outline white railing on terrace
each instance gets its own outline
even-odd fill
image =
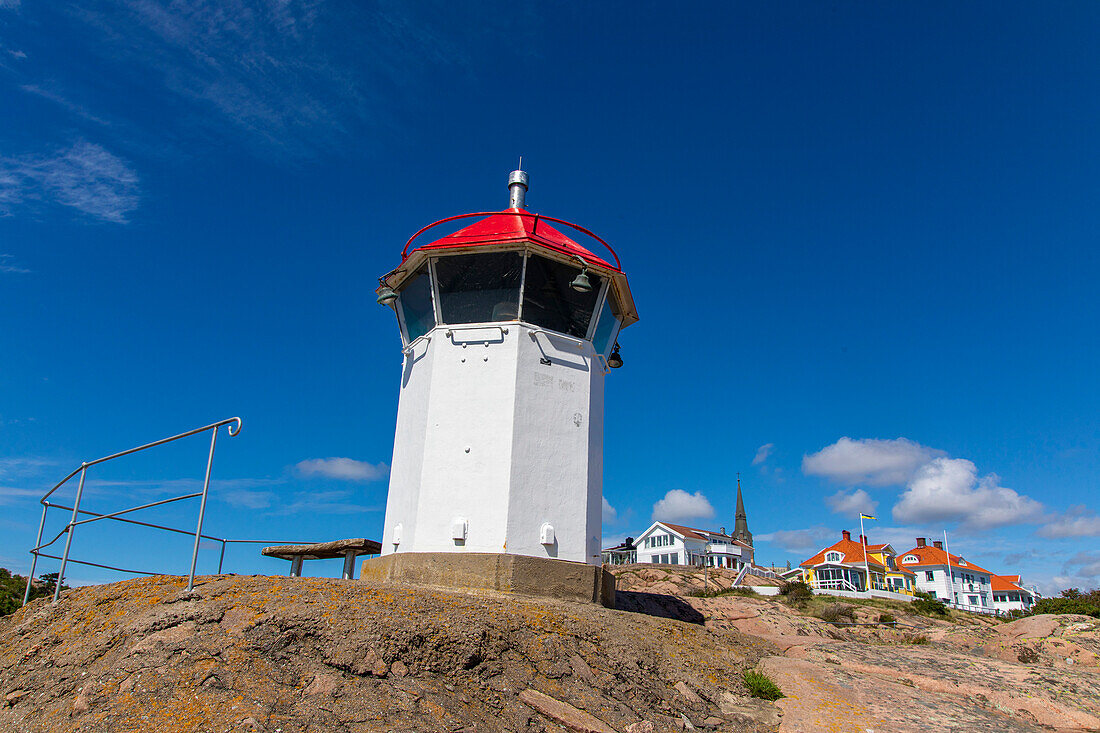
[[[839,579],[815,579],[811,587],[819,589],[838,590],[845,590],[853,592],[864,592],[846,579],[841,578]]]

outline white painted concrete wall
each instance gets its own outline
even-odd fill
[[[520,323],[495,325],[439,326],[413,345],[412,354],[405,357],[384,530],[382,552],[503,552],[600,564],[602,492],[603,369],[587,342],[580,349],[574,340],[542,332]],[[539,528],[546,522],[554,528],[555,543],[542,545]],[[452,526],[463,519],[468,525],[466,540],[453,539]],[[544,356],[553,362],[548,365],[539,362]]]

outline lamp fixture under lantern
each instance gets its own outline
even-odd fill
[[[616,342],[612,351],[607,360],[607,363],[610,368],[621,368],[623,365],[623,360],[619,352],[619,344]]]
[[[392,288],[385,284],[384,280],[380,280],[381,286],[378,292],[377,301],[380,305],[388,306],[394,303],[398,296]]]
[[[584,293],[593,291],[593,287],[587,275],[587,269],[583,269],[570,284],[573,290]]]

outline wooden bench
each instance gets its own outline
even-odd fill
[[[301,577],[304,560],[344,558],[343,579],[355,579],[355,559],[360,555],[376,555],[381,553],[381,542],[359,538],[354,538],[314,544],[298,545],[287,545],[266,547],[261,550],[262,555],[291,561],[290,577]]]

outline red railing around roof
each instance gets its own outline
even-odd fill
[[[527,212],[520,212],[513,210],[506,210],[494,212],[476,212],[452,216],[439,220],[420,229],[408,240],[402,252],[402,259],[403,263],[408,257],[409,247],[419,236],[430,229],[442,224],[461,219],[482,216],[510,215],[531,218],[536,220],[536,228],[538,220],[544,220],[565,225],[590,237],[601,243],[611,254],[615,261],[616,267],[621,273],[622,269],[621,263],[615,251],[605,240],[589,230],[566,220],[539,214],[531,214]]]

